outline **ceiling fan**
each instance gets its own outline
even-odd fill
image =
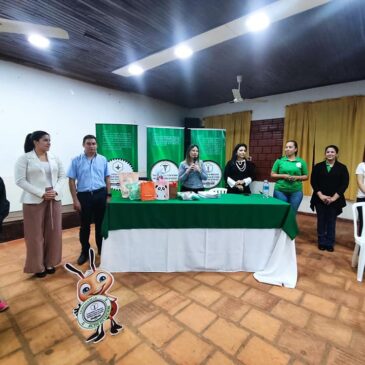
[[[267,100],[261,99],[251,99],[245,98],[241,96],[240,88],[242,81],[242,75],[237,75],[237,81],[238,85],[237,89],[232,89],[233,99],[233,100],[228,103],[240,103],[245,101],[256,102],[267,102]]]
[[[8,33],[23,34],[28,35],[32,33],[36,33],[48,38],[70,39],[68,32],[60,28],[31,23],[12,20],[0,18],[0,33]]]

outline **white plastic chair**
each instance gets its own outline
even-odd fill
[[[219,194],[227,194],[227,188],[213,188],[208,191],[214,193]]]
[[[362,209],[363,220],[365,217],[365,201],[360,203],[354,203],[352,207],[353,212],[354,226],[354,230],[355,246],[352,259],[352,267],[357,267],[357,280],[361,282],[363,278],[363,274],[365,265],[365,229],[364,224],[360,237],[358,234],[358,227],[357,220],[358,212],[357,208]],[[360,254],[358,253],[360,249]]]

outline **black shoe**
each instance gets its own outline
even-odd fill
[[[93,341],[93,343],[97,343],[104,339],[105,335],[105,333],[103,329],[104,328],[102,328],[99,334]]]
[[[87,254],[81,253],[77,261],[78,266],[79,265],[83,265],[86,261],[87,262],[89,258]]]
[[[97,343],[101,341],[105,336],[105,331],[104,333],[103,325],[101,325],[96,331],[96,332],[86,339],[86,343],[87,342],[93,341],[93,343]]]
[[[334,248],[332,247],[328,247],[325,249],[329,252],[334,252]]]
[[[46,276],[47,275],[47,271],[42,271],[44,272],[35,273],[34,276],[38,278],[42,278]]]
[[[124,326],[123,325],[119,325],[115,320],[111,319],[111,326],[110,331],[112,335],[116,335],[117,334],[121,331],[124,330]]]
[[[87,338],[86,341],[87,342],[93,341],[95,339],[99,336],[99,331],[97,328],[97,331]]]
[[[112,328],[111,326],[110,333],[113,335],[115,335],[119,333],[119,332],[124,330],[124,329],[123,325],[116,324],[116,326],[115,324]]]
[[[47,274],[54,274],[56,272],[56,268],[54,267],[50,267],[52,268],[46,268],[46,270],[45,270]]]
[[[318,246],[319,250],[323,250],[322,251],[326,250],[326,247],[321,245]]]

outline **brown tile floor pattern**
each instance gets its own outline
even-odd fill
[[[75,290],[76,278],[59,267],[55,275],[38,280],[22,273],[24,258],[24,241],[19,240],[0,245],[0,296],[9,302],[10,309],[0,315],[0,364],[58,364],[193,365],[197,364],[214,365],[242,364],[247,365],[288,365],[323,364],[334,365],[365,364],[365,283],[357,283],[355,270],[350,267],[351,253],[352,229],[351,223],[338,222],[338,240],[343,245],[337,245],[334,253],[318,251],[315,243],[314,218],[306,216],[299,216],[299,224],[302,232],[296,240],[299,276],[297,289],[290,289],[262,284],[255,281],[250,273],[239,272],[233,273],[116,273],[112,294],[119,297],[120,310],[118,316],[119,321],[125,325],[125,331],[113,337],[108,334],[103,341],[97,344],[87,344],[83,341],[91,332],[79,329],[71,312],[76,303]],[[70,229],[63,232],[64,251],[63,262],[75,262],[79,252],[78,229]]]

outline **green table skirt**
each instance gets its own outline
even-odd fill
[[[175,228],[179,229],[196,228],[214,228],[219,229],[242,228],[282,228],[291,239],[295,238],[298,232],[295,215],[289,204],[274,198],[265,198],[261,195],[255,195],[247,196],[231,194],[225,194],[216,199],[203,199],[196,201],[169,200],[165,201],[135,201],[114,197],[108,205],[103,224],[103,236],[107,239],[109,230],[128,229],[164,229]]]

